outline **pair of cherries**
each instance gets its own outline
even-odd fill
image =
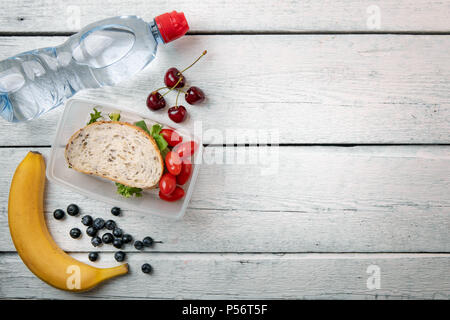
[[[183,122],[186,117],[187,111],[183,105],[178,105],[178,98],[181,92],[185,94],[185,101],[190,104],[193,105],[199,104],[205,100],[205,94],[201,89],[195,86],[191,86],[186,92],[181,89],[185,86],[186,79],[182,73],[191,67],[207,53],[206,49],[200,57],[199,57],[188,67],[181,71],[174,67],[167,70],[164,79],[165,87],[160,88],[150,93],[146,101],[147,107],[151,110],[158,110],[163,108],[167,105],[164,96],[172,90],[177,90],[178,92],[175,105],[168,109],[168,115],[171,120],[177,123]],[[158,92],[164,89],[170,89],[162,95]]]

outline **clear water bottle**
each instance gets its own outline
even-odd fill
[[[110,18],[88,25],[60,46],[44,48],[26,52],[14,56],[0,62],[0,115],[9,122],[17,122],[33,119],[59,105],[80,90],[86,88],[96,88],[104,86],[112,86],[130,77],[142,69],[154,59],[158,44],[170,42],[184,35],[189,28],[183,13],[174,11],[156,17],[152,22],[148,23],[135,16],[123,16]]]

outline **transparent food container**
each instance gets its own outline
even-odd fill
[[[146,115],[105,103],[78,99],[71,99],[66,103],[65,110],[58,125],[47,168],[47,176],[49,180],[72,189],[91,198],[103,201],[119,207],[171,218],[181,218],[185,212],[192,194],[197,177],[202,157],[202,140],[176,125],[157,122],[151,119]],[[183,142],[193,140],[199,145],[198,149],[194,154],[191,160],[193,167],[191,178],[182,187],[185,191],[185,196],[180,200],[173,202],[167,202],[160,199],[158,195],[159,189],[144,190],[142,196],[126,198],[117,193],[117,188],[112,181],[95,176],[81,173],[69,168],[64,156],[65,147],[69,139],[76,131],[85,126],[89,120],[94,107],[108,120],[108,114],[119,111],[121,115],[120,121],[133,123],[144,119],[149,129],[154,123],[159,123],[165,128],[172,128],[183,137]]]

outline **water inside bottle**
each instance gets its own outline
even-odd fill
[[[83,35],[80,40],[80,44],[73,50],[73,57],[77,62],[88,65],[94,68],[101,68],[106,67],[120,60],[128,54],[133,47],[135,40],[136,40],[133,32],[121,26],[105,26],[100,29],[92,30]]]
[[[122,16],[107,19],[91,24],[59,46],[33,50],[15,56],[0,62],[0,115],[8,121],[16,122],[33,119],[59,105],[77,92],[85,88],[97,88],[103,86],[112,86],[142,70],[148,63],[154,59],[158,43],[161,39],[154,22],[150,25],[138,17],[132,16]]]
[[[0,94],[4,103],[1,112],[8,115],[10,121],[19,121],[31,119],[49,110],[55,105],[60,103],[66,97],[74,93],[70,83],[75,83],[73,78],[67,70],[62,70],[60,62],[57,57],[54,48],[44,48],[27,52],[6,60],[2,62],[1,68],[4,69],[0,74]],[[18,105],[23,107],[19,108],[11,108]]]
[[[34,50],[17,56],[10,61],[11,66],[0,73],[0,93],[8,94],[10,104],[24,106],[26,107],[12,109],[13,121],[20,121],[34,118],[54,107],[83,87],[81,83],[83,79],[78,79],[84,68],[105,68],[117,62],[127,55],[134,46],[135,36],[131,31],[124,28],[111,27],[91,31],[82,36],[72,52],[60,51],[57,55],[55,50],[47,49]],[[63,68],[71,64],[72,69]],[[16,61],[21,65],[15,65]]]
[[[0,92],[10,92],[15,91],[19,89],[24,85],[25,81],[24,77],[23,77],[18,68],[11,68],[1,72],[0,73]]]

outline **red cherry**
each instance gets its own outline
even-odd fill
[[[205,99],[205,95],[203,91],[199,88],[195,86],[191,86],[187,91],[185,95],[185,98],[186,102],[192,105],[198,104],[204,101]]]
[[[184,106],[180,105],[178,106],[174,106],[168,109],[168,114],[170,119],[175,122],[178,123],[182,122],[185,118],[187,114],[186,108]]]
[[[180,72],[178,69],[173,67],[168,69],[164,77],[164,83],[165,83],[167,87],[171,88],[175,87],[176,88],[180,88],[184,87],[185,83],[185,78],[183,74],[183,72],[187,70],[193,66],[196,63],[207,53],[206,49],[191,65],[184,69]],[[180,80],[181,77],[181,82]]]
[[[172,67],[173,68],[168,69],[165,75],[164,80],[165,85],[170,88],[177,86],[174,88],[182,88],[185,84],[185,78],[180,71],[176,68]],[[182,77],[182,78],[180,82],[180,77]]]
[[[162,95],[157,91],[153,91],[148,97],[146,103],[148,108],[152,110],[158,110],[164,108],[166,104],[166,102]]]

